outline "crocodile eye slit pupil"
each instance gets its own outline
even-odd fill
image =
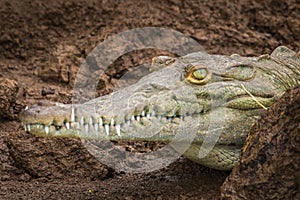
[[[205,79],[206,75],[207,77],[207,73],[206,69],[202,68],[200,69],[198,69],[193,72],[193,75],[195,79],[201,80]]]

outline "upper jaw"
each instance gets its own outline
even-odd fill
[[[134,114],[127,118],[127,115],[122,121],[117,121],[116,117],[104,115],[92,114],[86,115],[91,108],[92,107],[82,105],[78,106],[65,105],[63,108],[58,106],[52,107],[44,107],[34,108],[23,113],[20,117],[26,130],[40,136],[82,137],[104,139],[146,139],[161,133],[161,129],[165,126],[172,128],[176,127],[186,116],[175,114],[172,115],[163,113],[154,109],[152,111],[148,110],[144,110],[139,114]],[[61,116],[60,122],[58,122],[57,117],[48,115],[40,116],[39,121],[37,117],[50,111],[52,114],[56,110],[60,110],[64,110],[60,112]],[[172,135],[164,135],[165,140]]]
[[[146,95],[140,92],[141,95],[132,96],[120,98],[121,93],[116,92],[108,96],[105,96],[84,104],[73,105],[69,104],[59,104],[47,106],[36,106],[29,109],[20,114],[20,118],[26,130],[37,135],[43,136],[60,135],[64,137],[96,137],[95,134],[98,134],[97,138],[101,139],[102,138],[111,139],[115,137],[120,137],[129,139],[133,137],[138,138],[148,137],[155,133],[153,127],[161,127],[167,124],[174,126],[183,120],[184,114],[182,112],[180,104],[175,99],[171,92],[167,90],[153,92],[155,93],[148,98],[139,98]],[[144,134],[146,130],[152,130],[153,130],[148,136]],[[83,135],[89,131],[92,135]],[[103,135],[99,138],[99,134]]]

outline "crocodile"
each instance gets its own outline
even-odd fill
[[[70,104],[54,103],[50,105],[34,105],[30,108],[23,111],[19,117],[26,131],[38,136],[51,137],[67,137],[88,138],[102,140],[160,141],[169,143],[180,131],[185,134],[183,139],[193,135],[191,145],[182,153],[185,157],[208,167],[220,170],[231,170],[239,159],[245,141],[250,128],[260,117],[263,111],[269,107],[281,97],[285,91],[298,85],[300,81],[300,52],[297,53],[283,46],[279,46],[271,54],[267,54],[257,57],[245,57],[235,54],[229,56],[223,55],[212,55],[202,52],[196,52],[180,57],[158,56],[154,58],[148,74],[135,83],[122,89],[115,91],[110,94],[96,98],[81,104]],[[209,143],[213,143],[213,147],[204,158],[198,155],[201,146],[208,137]],[[211,135],[218,135],[217,141],[209,140]]]

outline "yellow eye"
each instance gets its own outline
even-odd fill
[[[194,78],[200,80],[202,80],[206,78],[207,74],[207,70],[204,68],[199,68],[201,69],[196,69],[193,73]]]
[[[211,72],[209,72],[207,68],[203,66],[198,66],[200,67],[191,66],[187,71],[186,79],[190,82],[194,84],[198,84],[201,85],[205,84],[210,80],[211,76]]]

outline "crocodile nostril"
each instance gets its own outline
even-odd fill
[[[175,58],[174,58],[167,56],[157,56],[152,59],[152,66],[150,68],[150,72],[152,72],[160,69],[164,67],[168,66],[172,64],[176,61]]]

